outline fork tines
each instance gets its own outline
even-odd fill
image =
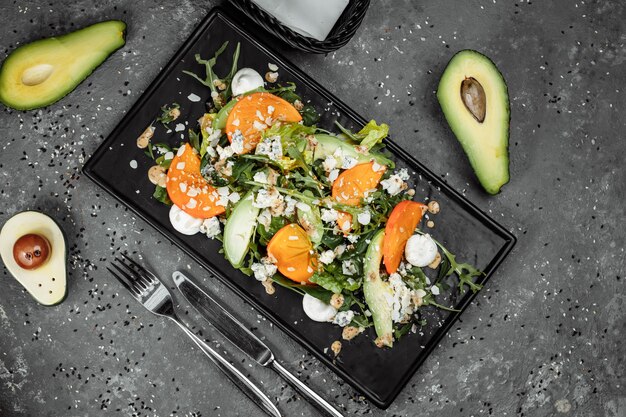
[[[130,291],[133,296],[140,298],[145,291],[158,282],[156,277],[150,272],[126,255],[122,253],[123,259],[119,257],[114,257],[117,262],[112,262],[111,265],[115,270],[115,271],[107,266],[107,270],[126,288]]]

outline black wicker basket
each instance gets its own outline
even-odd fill
[[[248,16],[257,24],[292,47],[306,52],[323,54],[334,51],[342,47],[349,42],[360,25],[369,6],[370,0],[351,0],[334,26],[329,35],[323,42],[312,38],[303,36],[283,25],[273,16],[264,11],[251,0],[230,0],[232,4]]]

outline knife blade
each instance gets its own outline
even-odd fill
[[[185,298],[195,308],[215,327],[228,339],[236,346],[262,366],[266,366],[274,360],[273,352],[255,335],[242,324],[223,307],[203,290],[180,271],[175,271],[172,276],[176,285]]]
[[[263,342],[222,306],[189,278],[179,271],[175,271],[172,276],[176,285],[185,299],[211,324],[215,327],[232,343],[262,366],[268,366],[276,372],[303,396],[327,416],[332,417],[344,417],[341,413],[317,393],[284,368],[274,357],[273,353]]]

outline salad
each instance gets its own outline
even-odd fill
[[[462,263],[435,239],[418,228],[425,214],[436,215],[441,209],[436,201],[422,202],[409,185],[410,175],[406,169],[397,169],[383,143],[390,127],[372,121],[355,133],[338,124],[331,132],[315,125],[320,115],[297,94],[295,84],[279,84],[278,67],[270,63],[264,76],[250,68],[237,69],[240,45],[235,48],[230,71],[222,78],[215,73],[215,63],[228,46],[226,42],[211,59],[195,58],[206,69],[203,76],[184,71],[212,91],[208,110],[186,134],[187,139],[175,147],[153,140],[159,122],[168,132],[185,130],[185,124],[175,122],[182,115],[177,104],[163,106],[161,113],[136,142],[155,163],[148,171],[148,178],[156,187],[153,198],[172,207],[168,215],[177,232],[188,235],[199,233],[222,241],[224,255],[233,266],[262,284],[268,294],[275,294],[274,283],[301,294],[304,312],[310,319],[343,327],[342,338],[348,341],[373,325],[378,347],[392,347],[394,340],[422,325],[420,309],[425,306],[453,310],[436,302],[436,296],[448,288],[445,277],[456,277],[460,291],[481,289],[473,280],[483,273],[470,264]],[[337,355],[341,345],[338,340],[331,348]]]

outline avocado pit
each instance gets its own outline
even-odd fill
[[[481,124],[485,120],[486,112],[486,96],[482,86],[474,77],[466,77],[461,84],[460,92],[462,100],[465,106],[476,120]]]
[[[13,255],[16,262],[21,268],[28,270],[36,269],[46,262],[51,252],[50,244],[46,238],[37,234],[26,234],[18,239],[13,246]]]
[[[34,66],[27,68],[22,74],[21,80],[24,85],[29,86],[35,86],[41,84],[47,80],[51,76],[54,71],[54,67],[49,64],[39,64]]]

